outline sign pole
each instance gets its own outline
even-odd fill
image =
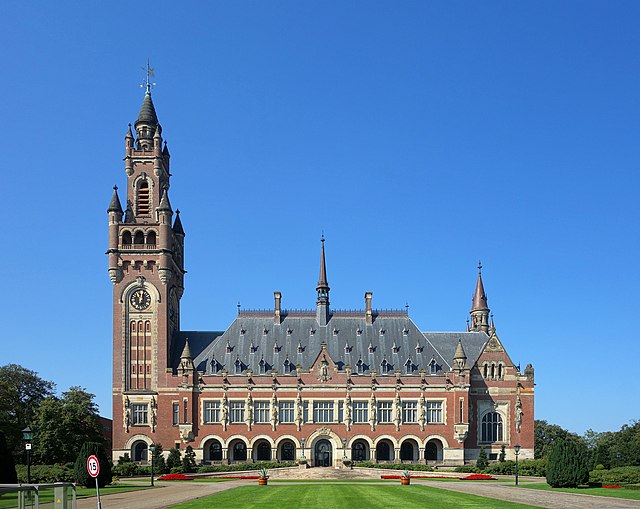
[[[90,476],[95,479],[97,499],[97,508],[101,509],[101,503],[99,489],[98,477],[100,470],[100,465],[97,456],[92,455],[87,458],[87,470]]]
[[[101,502],[99,488],[98,482],[98,478],[96,476],[95,481],[96,485],[97,501],[97,509],[101,509]]]

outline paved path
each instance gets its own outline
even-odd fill
[[[553,492],[522,487],[507,486],[496,483],[466,481],[458,483],[448,482],[428,481],[416,479],[412,482],[423,484],[432,487],[471,494],[550,509],[640,509],[640,501],[615,498],[559,492]]]
[[[110,494],[101,498],[101,509],[161,509],[173,505],[210,495],[246,484],[253,484],[257,481],[236,480],[224,482],[196,482],[192,481],[180,483],[176,482],[168,483],[156,482],[156,488],[152,489]],[[77,501],[77,509],[97,509],[97,497],[84,498]]]

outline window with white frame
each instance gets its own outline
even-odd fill
[[[245,418],[245,405],[244,401],[230,401],[230,423],[240,423],[244,422]]]
[[[131,404],[132,410],[132,421],[134,425],[144,425],[148,424],[148,406],[145,402],[144,404]]]
[[[220,401],[204,401],[203,412],[203,423],[218,423],[220,420]]]
[[[402,401],[402,423],[417,423],[417,401]]]
[[[379,423],[391,423],[393,416],[393,401],[377,401],[378,413],[378,419],[377,419]]]
[[[316,423],[329,423],[334,422],[334,401],[313,401],[313,421]]]
[[[482,417],[481,424],[481,442],[498,442],[503,441],[503,423],[501,415],[496,412],[489,412]]]
[[[353,423],[368,423],[368,401],[353,401]]]
[[[443,423],[443,401],[427,401],[426,406],[426,414],[428,423]]]
[[[270,401],[256,401],[254,405],[254,417],[256,423],[268,423],[270,418]]]
[[[294,423],[294,401],[279,401],[279,423]]]
[[[175,402],[173,403],[172,414],[172,421],[173,425],[178,425],[179,423],[179,419],[180,407],[179,403]]]

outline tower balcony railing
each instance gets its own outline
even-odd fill
[[[156,249],[156,244],[147,244],[135,243],[133,244],[122,244],[121,248],[124,250],[133,250],[152,249]]]

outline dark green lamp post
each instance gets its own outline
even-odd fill
[[[30,471],[30,453],[32,446],[33,432],[29,426],[22,430],[23,438],[24,443],[25,441],[25,445],[27,464],[27,484],[31,484]]]

